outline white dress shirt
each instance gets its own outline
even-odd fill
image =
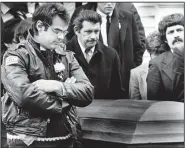
[[[97,9],[96,12],[101,15],[102,19],[101,29],[101,33],[104,45],[108,46],[107,35],[107,30],[106,32],[107,26],[106,27],[107,22],[107,17],[106,19],[107,15],[102,12],[101,11]],[[111,21],[111,17],[113,12],[112,12],[109,14],[110,18],[110,23]]]

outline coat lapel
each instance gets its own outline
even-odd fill
[[[172,54],[168,56],[171,57],[167,61],[168,64],[167,65],[164,69],[164,71],[168,76],[171,80],[172,86],[173,88],[171,89],[179,88],[180,86],[179,87],[180,83],[182,83],[184,80],[184,60],[183,60],[179,57],[177,57],[175,53],[173,55],[171,52],[168,54]]]
[[[77,40],[77,36],[76,35],[73,39],[73,45],[75,45],[74,49],[75,53],[75,56],[79,62],[80,63],[82,63],[79,65],[82,65],[86,67],[88,66],[88,64],[82,52],[79,44]]]
[[[103,39],[100,31],[99,37],[99,41],[102,43],[103,43]]]
[[[184,81],[184,61],[183,64],[180,64],[180,62],[178,58],[174,56],[176,55],[171,52],[168,52],[167,55],[164,56],[169,58],[166,58],[164,62],[165,66],[164,65],[163,71],[168,78],[170,79],[170,83],[166,83],[168,84],[167,87],[171,87],[171,90],[174,90],[175,88],[179,88],[180,82],[183,81]]]
[[[167,54],[163,57],[166,57],[164,61],[162,61],[163,65],[164,63],[163,72],[170,78],[171,82],[174,74],[172,66],[173,54],[171,52],[167,52]]]
[[[118,16],[119,16],[116,10],[114,9],[111,19],[111,22],[109,32],[108,43],[109,47],[115,48],[118,47],[119,43],[119,21]]]
[[[128,22],[125,17],[123,13],[120,13],[119,18],[119,22],[121,27],[120,32],[120,45],[124,45],[125,38],[126,36],[126,32],[128,24]]]

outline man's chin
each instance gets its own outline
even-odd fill
[[[110,14],[113,10],[113,8],[105,8],[105,10],[106,14]]]
[[[184,42],[178,42],[174,43],[174,48],[181,48],[179,47],[183,48],[184,46]]]
[[[54,45],[55,46],[50,46],[49,49],[51,50],[55,50],[58,46]]]
[[[97,44],[94,43],[92,44],[88,44],[88,46],[86,47],[92,48]]]
[[[177,42],[179,43],[175,43],[173,49],[175,50],[176,49],[182,52],[184,51],[184,43],[182,42]]]

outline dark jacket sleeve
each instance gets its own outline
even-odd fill
[[[135,21],[136,23],[140,38],[140,41],[143,48],[146,48],[146,40],[144,27],[141,21],[141,19],[136,8],[134,4],[130,2],[125,3],[121,2],[120,2],[116,4],[116,8],[119,10],[122,10],[131,12],[134,16]]]
[[[135,4],[131,4],[130,12],[131,11],[133,13],[134,17],[137,27],[140,38],[141,45],[145,50],[146,48],[146,40],[144,27],[141,21],[141,19],[134,5]]]
[[[140,37],[137,27],[137,25],[133,16],[132,14],[132,23],[133,39],[133,44],[134,48],[133,46],[134,52],[133,50],[134,54],[134,62],[135,66],[134,64],[135,67],[140,65],[142,63],[142,59],[144,51],[145,51],[145,47],[143,47],[140,41]]]
[[[111,86],[109,91],[110,93],[109,97],[110,96],[112,98],[117,99],[121,99],[125,97],[125,91],[122,87],[122,84],[120,70],[121,70],[120,68],[120,64],[119,57],[116,51],[114,50],[113,49],[114,53],[113,52],[114,56],[113,63],[112,68],[113,66],[112,71],[110,86]]]
[[[81,7],[76,8],[73,14],[72,15],[72,16],[69,23],[68,29],[68,33],[66,37],[68,42],[69,41],[73,38],[73,37],[75,34],[74,29],[74,25],[73,24],[76,17],[77,17],[81,10],[83,10],[83,6],[79,6]]]
[[[2,70],[1,75],[2,81],[5,88],[12,100],[20,107],[25,108],[31,111],[37,109],[43,112],[57,113],[61,113],[62,109],[62,101],[52,96],[51,96],[44,92],[35,88],[28,78],[27,70],[25,62],[25,57],[27,56],[23,54],[25,53],[20,53],[16,51],[7,51],[4,57],[1,69]]]
[[[163,85],[161,77],[160,71],[155,61],[153,60],[151,60],[149,64],[149,69],[147,77],[147,99],[150,100],[161,100],[162,96],[164,93]]]
[[[172,81],[173,85],[173,94],[175,95],[174,99],[175,101],[184,102],[185,98],[184,95],[185,97],[184,92],[185,94],[185,89],[184,84],[185,86],[185,82],[184,79],[185,81],[184,75],[185,77],[185,59],[184,48],[180,53],[180,50],[178,49],[174,49],[174,51],[173,55],[174,55],[172,59],[173,65],[172,63],[173,67],[174,70],[173,71],[175,74],[173,78],[172,77],[173,83]]]
[[[94,97],[94,88],[91,84],[88,78],[87,77],[79,64],[73,54],[71,54],[67,57],[69,57],[70,65],[70,77],[72,77],[76,78],[76,82],[74,83],[62,83],[62,89],[64,89],[60,92],[62,92],[61,97],[70,104],[77,106],[82,107],[89,105],[92,101]]]

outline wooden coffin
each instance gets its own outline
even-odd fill
[[[82,127],[83,131],[83,138],[86,140],[93,140],[97,141],[118,143],[130,145],[141,144],[156,143],[182,143],[183,145],[184,139],[184,103],[175,102],[167,101],[158,102],[154,101],[140,100],[94,100],[92,104],[84,108],[78,108],[78,113]]]

